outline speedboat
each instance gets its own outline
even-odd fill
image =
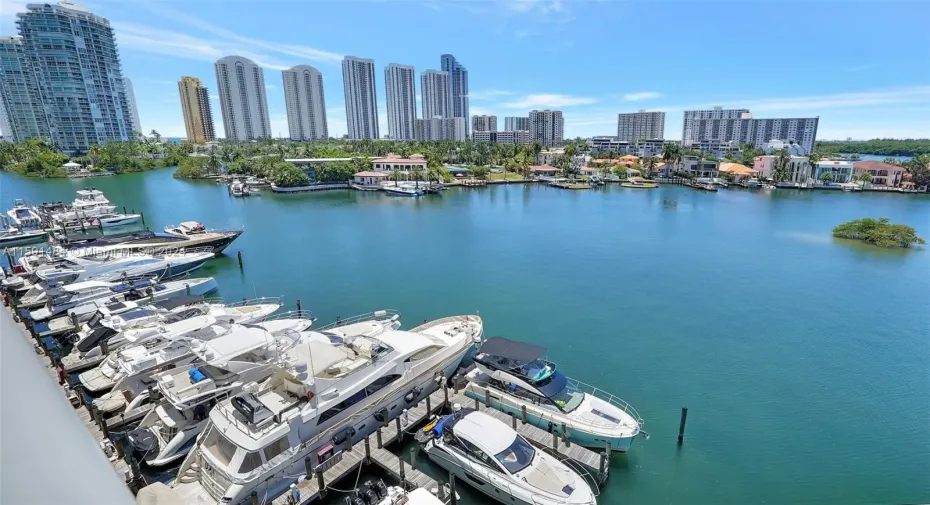
[[[544,348],[495,336],[483,343],[474,357],[476,367],[467,374],[466,396],[484,401],[489,399],[492,408],[521,417],[523,407],[526,407],[527,422],[542,429],[561,432],[563,426],[567,433],[560,433],[578,445],[602,449],[609,443],[612,451],[628,451],[635,437],[640,434],[644,421],[628,403],[596,388],[569,378],[556,368],[556,364],[541,358],[545,352]]]
[[[229,187],[229,192],[234,196],[240,196],[238,197],[247,196],[250,194],[246,186],[238,179],[234,179],[231,183]]]
[[[194,441],[207,421],[207,413],[218,401],[240,393],[244,385],[264,380],[271,376],[273,363],[289,349],[302,343],[304,337],[298,331],[280,331],[274,334],[258,326],[245,326],[207,342],[191,341],[191,348],[197,360],[188,366],[157,374],[152,377],[163,400],[142,420],[137,429],[128,434],[129,445],[142,456],[140,460],[151,466],[164,466],[184,457],[193,446]]]
[[[104,228],[122,226],[139,223],[141,220],[141,214],[130,214],[108,213],[106,214],[102,214],[96,217],[97,222]]]
[[[16,199],[12,208],[7,211],[10,221],[18,228],[40,227],[41,223],[41,218],[34,208],[30,206],[20,199]]]
[[[439,378],[453,373],[472,346],[482,336],[482,322],[478,316],[459,316],[435,321],[409,331],[399,331],[399,316],[379,311],[309,332],[306,342],[287,351],[270,378],[257,384],[244,386],[243,392],[218,404],[210,411],[208,424],[181,466],[172,486],[185,503],[217,503],[243,505],[257,494],[270,502],[283,493],[306,472],[307,465],[318,467],[334,454],[365,438],[439,387]]]
[[[242,234],[243,230],[217,230],[207,229],[200,223],[196,221],[185,221],[176,226],[167,226],[163,229],[166,235],[184,241],[183,243],[176,242],[172,245],[182,245],[192,247],[212,247],[216,254],[220,253],[237,238]]]
[[[213,277],[195,278],[163,282],[152,279],[145,279],[118,281],[90,280],[55,287],[47,290],[45,306],[30,312],[29,317],[34,321],[44,321],[81,305],[98,300],[103,300],[107,303],[147,300],[151,302],[186,295],[204,295],[214,291],[219,287]]]
[[[24,231],[15,227],[10,227],[0,230],[0,248],[12,247],[25,245],[42,242],[46,241],[48,235],[46,231],[42,230],[30,230]]]
[[[383,190],[390,194],[400,196],[408,196],[417,197],[422,195],[424,190],[416,188],[414,185],[402,184],[404,183],[399,184],[395,183],[395,185],[384,185]]]
[[[758,179],[753,177],[748,179],[741,183],[739,184],[742,186],[748,188],[759,188],[761,184],[760,183]]]
[[[281,318],[245,326],[219,321],[209,316],[200,316],[173,324],[188,327],[187,331],[172,328],[171,337],[147,338],[139,344],[127,345],[120,350],[112,353],[95,369],[78,375],[81,385],[89,392],[98,394],[109,389],[113,390],[93,400],[96,407],[104,414],[110,414],[124,407],[131,410],[144,404],[149,398],[147,387],[151,382],[152,374],[191,364],[195,359],[193,341],[205,342],[243,328],[256,328],[273,333],[306,330],[312,323],[311,319],[282,314]]]
[[[219,321],[240,324],[250,324],[263,321],[281,307],[280,299],[271,298],[257,299],[247,303],[225,304],[207,302],[202,296],[191,295],[178,297],[127,311],[114,314],[111,309],[112,305],[100,307],[87,323],[70,338],[74,345],[70,355],[76,359],[82,359],[99,356],[102,351],[101,344],[106,343],[107,350],[118,350],[129,343],[138,344],[144,341],[147,337],[160,338],[171,331],[162,332],[168,325],[200,316],[210,316]]]
[[[162,278],[170,278],[183,275],[197,269],[214,256],[211,250],[174,253],[155,256],[147,254],[88,254],[84,256],[75,255],[70,250],[63,259],[51,264],[40,266],[34,273],[41,281],[60,280],[66,282],[72,282],[91,279],[108,280],[156,275]]]
[[[506,424],[484,413],[454,405],[452,414],[433,421],[415,436],[430,459],[438,465],[493,499],[506,504],[535,505],[596,504],[595,493],[583,477],[558,459],[538,449]]]

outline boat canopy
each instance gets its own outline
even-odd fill
[[[109,338],[118,333],[116,330],[107,326],[99,326],[101,327],[94,328],[88,336],[77,344],[77,349],[83,353],[87,352],[97,346],[102,342],[107,341]]]
[[[523,366],[524,364],[533,362],[538,359],[545,353],[546,349],[542,347],[526,343],[513,341],[502,337],[492,337],[483,343],[479,349],[477,354],[484,354],[494,358],[491,363],[487,364],[506,370]]]
[[[202,302],[205,297],[198,295],[187,295],[183,296],[180,296],[157,302],[153,305],[166,310],[171,310],[180,307]]]

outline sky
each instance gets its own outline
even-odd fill
[[[419,72],[439,68],[440,54],[451,53],[469,70],[470,114],[495,114],[502,129],[505,116],[525,116],[532,109],[562,109],[566,138],[616,134],[617,114],[641,109],[666,111],[665,139],[681,139],[683,109],[720,107],[749,109],[755,117],[820,117],[818,139],[930,138],[930,44],[927,37],[930,1],[826,0],[800,2],[752,0],[729,1],[493,0],[91,0],[83,3],[95,14],[108,18],[114,27],[125,76],[132,79],[144,133],[154,129],[167,138],[185,136],[176,81],[184,74],[200,78],[210,90],[218,136],[223,133],[213,61],[232,54],[248,57],[263,66],[273,135],[288,136],[280,69],[306,63],[322,71],[330,136],[346,133],[341,57],[351,55],[375,59],[381,135],[387,134],[383,68],[391,62],[415,66],[419,113]],[[16,34],[15,12],[24,10],[27,0],[0,0],[0,36]]]

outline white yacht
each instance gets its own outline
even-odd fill
[[[274,334],[258,326],[243,326],[237,330],[206,342],[192,341],[191,346],[197,360],[187,367],[181,367],[152,376],[163,401],[150,411],[135,430],[127,434],[131,448],[142,456],[140,460],[151,466],[165,466],[185,456],[192,447],[197,436],[207,421],[207,413],[216,403],[241,392],[243,385],[267,379],[272,373],[272,364],[291,348],[302,342],[302,333],[295,331],[281,331]]]
[[[234,196],[248,196],[250,193],[247,187],[238,179],[234,179],[231,183],[229,187],[229,192]]]
[[[43,230],[28,230],[24,231],[14,227],[9,227],[4,229],[0,229],[0,248],[20,246],[32,244],[46,241],[48,236],[47,232]]]
[[[45,305],[30,312],[29,317],[36,321],[42,321],[62,314],[71,309],[96,300],[103,300],[107,303],[147,300],[152,302],[185,295],[205,295],[216,290],[218,285],[213,277],[193,278],[174,281],[161,282],[151,279],[116,281],[91,280],[73,283],[49,289],[44,292]],[[42,296],[38,294],[37,298],[41,300]],[[41,288],[37,286],[32,289]]]
[[[127,337],[137,344],[147,335],[155,337],[159,335],[161,329],[173,323],[199,316],[211,316],[217,320],[240,324],[249,324],[259,322],[270,316],[282,306],[279,298],[262,298],[230,304],[215,303],[204,300],[202,296],[191,295],[173,298],[165,301],[119,313],[113,314],[109,306],[100,307],[87,323],[71,339],[74,345],[70,354],[75,359],[82,359],[99,356],[101,352],[101,343],[106,342],[106,347],[113,351],[118,350],[128,342]]]
[[[33,274],[42,281],[58,280],[69,282],[92,279],[112,280],[127,277],[140,277],[154,275],[164,278],[171,278],[185,274],[198,268],[214,256],[212,251],[194,251],[160,255],[156,256],[146,254],[126,253],[121,254],[91,255],[80,257],[65,253],[62,259],[38,267]]]
[[[80,384],[89,392],[99,393],[109,388],[113,389],[93,401],[95,406],[104,414],[112,413],[123,407],[128,411],[140,406],[149,399],[147,384],[151,382],[152,374],[189,364],[196,359],[191,342],[196,341],[206,342],[234,331],[241,331],[245,326],[217,320],[211,316],[199,316],[173,324],[170,335],[140,336],[141,342],[128,344],[122,350],[111,353],[97,368],[79,375]],[[250,325],[273,333],[305,330],[312,324],[312,320],[285,313],[274,319]],[[190,330],[184,331],[185,326]]]
[[[556,368],[556,364],[541,358],[546,348],[494,336],[483,343],[474,357],[476,367],[467,374],[466,396],[484,401],[489,400],[492,408],[521,417],[525,405],[527,416],[527,422],[542,429],[560,433],[564,425],[571,443],[603,450],[609,442],[612,451],[628,451],[635,437],[640,434],[644,421],[628,403],[596,388],[569,378]]]
[[[429,458],[443,468],[496,501],[507,504],[530,505],[596,504],[595,493],[585,479],[558,459],[537,449],[509,426],[482,412],[461,408],[456,404],[453,413],[427,425],[417,436]]]
[[[16,199],[12,208],[7,211],[10,221],[18,228],[32,228],[41,226],[41,218],[34,208],[30,206],[24,201],[20,199]]]
[[[478,316],[457,316],[434,321],[408,331],[398,331],[399,320],[384,310],[309,333],[306,345],[301,344],[290,350],[270,378],[256,385],[247,385],[244,392],[216,405],[209,415],[209,423],[180,468],[173,487],[185,503],[246,504],[253,493],[269,503],[306,472],[305,457],[316,467],[351,443],[357,443],[438,387],[438,377],[452,375],[472,345],[482,336],[482,322]]]
[[[105,228],[112,227],[125,226],[138,223],[141,221],[141,214],[130,214],[107,213],[96,216],[95,221],[101,227]]]
[[[61,220],[62,217],[70,217],[79,218],[89,216],[95,216],[103,214],[111,213],[117,208],[104,196],[103,192],[94,188],[78,190],[75,199],[72,203],[72,216],[60,215],[55,219]]]

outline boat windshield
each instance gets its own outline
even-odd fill
[[[494,456],[511,474],[517,473],[529,466],[533,460],[535,455],[535,449],[521,437],[517,436],[509,447]]]
[[[560,372],[556,372],[543,381],[536,384],[539,390],[557,406],[562,411],[567,413],[573,411],[581,404],[584,399],[584,393],[572,384],[564,374]]]

